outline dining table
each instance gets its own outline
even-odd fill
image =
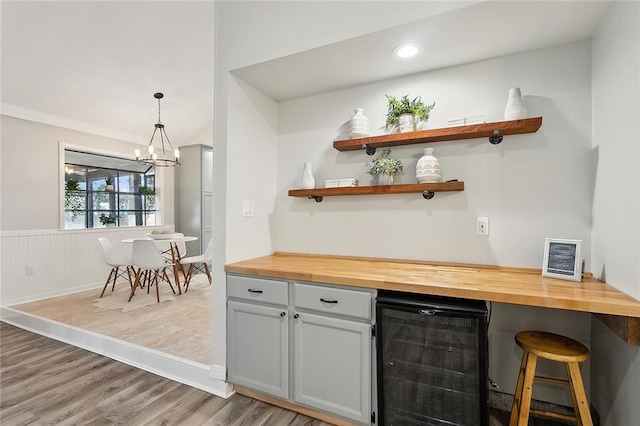
[[[122,239],[121,242],[130,244],[137,240],[148,240],[152,241],[157,245],[169,243],[169,250],[163,251],[163,254],[167,253],[171,255],[172,267],[174,275],[175,283],[178,289],[178,294],[182,296],[182,293],[179,276],[179,272],[181,268],[180,260],[182,259],[177,244],[180,242],[189,242],[198,240],[198,237],[192,236],[181,236],[166,234],[159,234],[156,236],[152,236],[132,238]]]

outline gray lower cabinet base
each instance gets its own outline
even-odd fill
[[[338,288],[316,284],[297,283],[228,274],[227,279],[228,308],[227,329],[227,347],[228,381],[233,384],[299,405],[365,425],[371,424],[372,408],[372,353],[373,345],[371,329],[374,291]]]

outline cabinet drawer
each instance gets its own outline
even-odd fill
[[[242,300],[288,306],[288,282],[282,281],[258,278],[231,275],[227,275],[227,297]]]
[[[295,307],[307,309],[325,313],[330,313],[371,320],[371,293],[363,291],[341,289],[316,285],[311,285],[296,283],[294,285],[294,299]]]

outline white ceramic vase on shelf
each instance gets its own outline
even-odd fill
[[[377,175],[377,185],[394,185],[394,175],[393,175],[386,173],[381,173]]]
[[[350,121],[349,126],[349,136],[351,139],[356,138],[365,137],[369,136],[369,121],[367,117],[363,115],[364,110],[361,108],[357,108],[354,110],[355,114]]]
[[[412,132],[416,130],[415,118],[413,114],[403,114],[398,117],[398,128],[401,133]]]
[[[301,178],[301,189],[315,189],[315,179],[312,170],[312,166],[310,162],[304,162],[303,172]]]
[[[507,103],[504,114],[504,120],[516,120],[520,119],[527,118],[528,112],[526,107],[519,87],[515,87],[510,89]]]
[[[424,148],[424,154],[418,161],[416,167],[416,178],[419,183],[434,182],[438,182],[442,181],[442,173],[439,161],[433,154],[433,148]]]

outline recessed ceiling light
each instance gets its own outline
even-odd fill
[[[409,59],[418,56],[423,50],[422,46],[418,44],[412,43],[403,44],[398,46],[393,49],[392,53],[398,57],[402,59]]]

